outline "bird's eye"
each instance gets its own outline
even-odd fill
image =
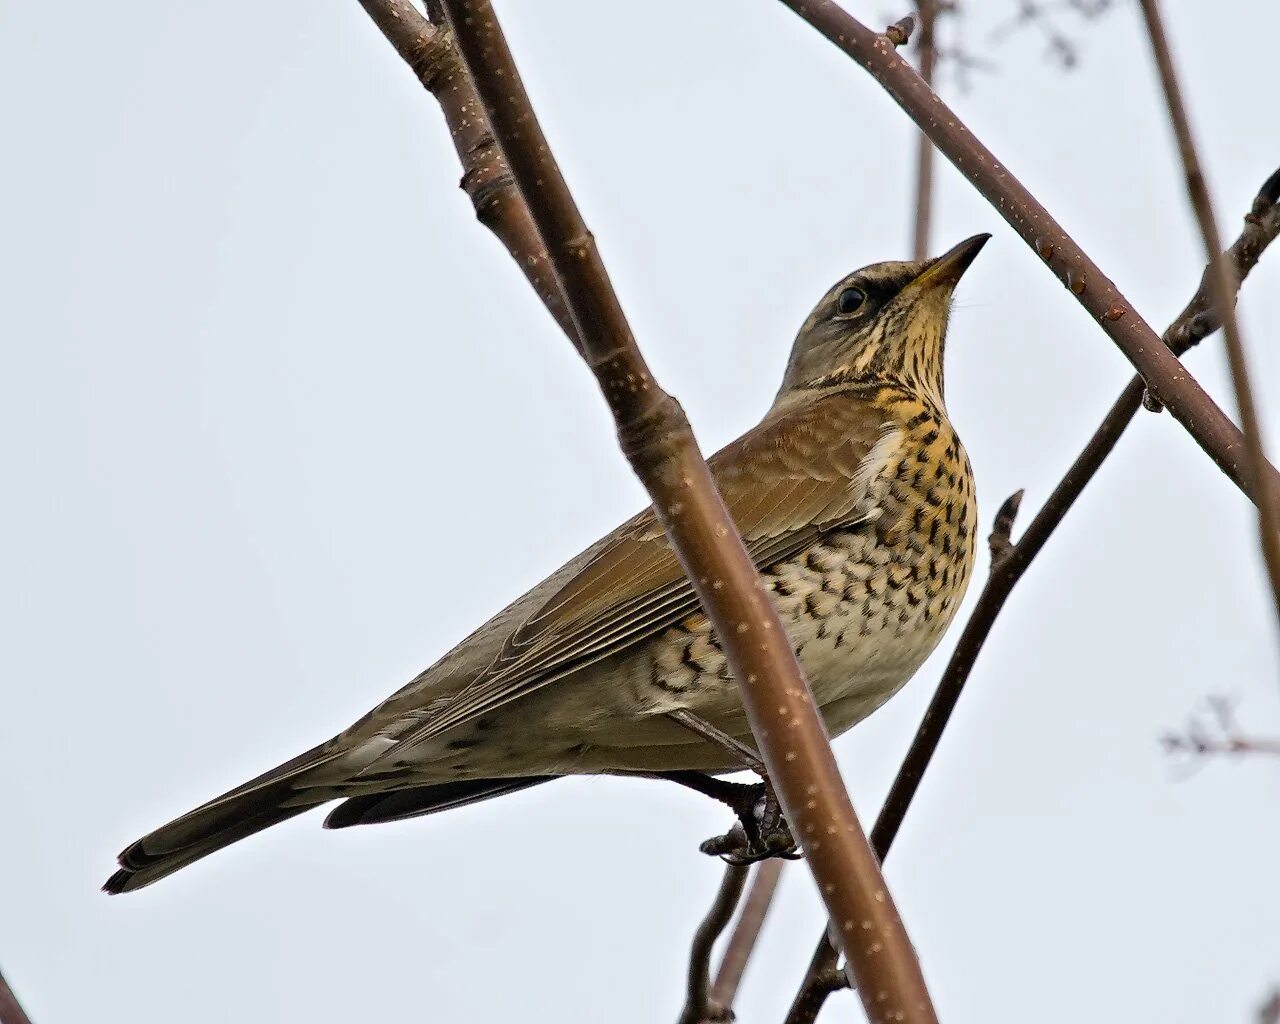
[[[857,287],[849,287],[841,291],[837,298],[837,309],[839,314],[846,315],[853,313],[861,307],[866,300],[866,293]]]

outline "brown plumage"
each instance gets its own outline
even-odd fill
[[[416,816],[511,792],[565,774],[732,770],[738,766],[725,751],[666,716],[687,711],[731,736],[749,739],[749,729],[718,641],[651,511],[646,509],[485,624],[433,666],[340,735],[161,828],[128,847],[105,887],[110,893],[136,890],[228,844],[315,806],[343,798],[325,824],[337,827]],[[952,290],[984,242],[986,235],[967,240],[935,261],[875,264],[842,280],[823,297],[798,334],[778,398],[762,422],[709,460],[719,489],[773,597],[832,733],[842,732],[874,710],[906,682],[937,643],[963,595],[972,567],[976,511],[971,469],[943,406],[943,347]]]

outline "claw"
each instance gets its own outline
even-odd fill
[[[718,856],[730,864],[745,865],[773,857],[798,859],[801,855],[786,823],[775,795],[767,785],[761,784],[744,791],[742,800],[734,805],[739,819],[726,834],[709,839],[700,845],[700,850],[709,855]]]

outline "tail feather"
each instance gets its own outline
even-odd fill
[[[551,780],[558,776],[532,776],[523,777],[458,781],[356,796],[346,799],[330,812],[323,825],[328,829],[338,829],[359,825],[398,821],[464,806],[531,787]]]
[[[128,846],[119,856],[120,869],[102,886],[105,892],[117,894],[142,888],[220,849],[332,799],[335,795],[332,789],[307,790],[298,785],[300,778],[332,760],[337,754],[321,745],[164,825]]]

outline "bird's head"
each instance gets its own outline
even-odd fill
[[[816,306],[799,331],[789,359],[779,400],[793,393],[844,380],[871,377],[891,377],[943,404],[943,349],[953,289],[990,236],[979,233],[936,258],[918,262],[883,262],[858,270],[833,286]]]

